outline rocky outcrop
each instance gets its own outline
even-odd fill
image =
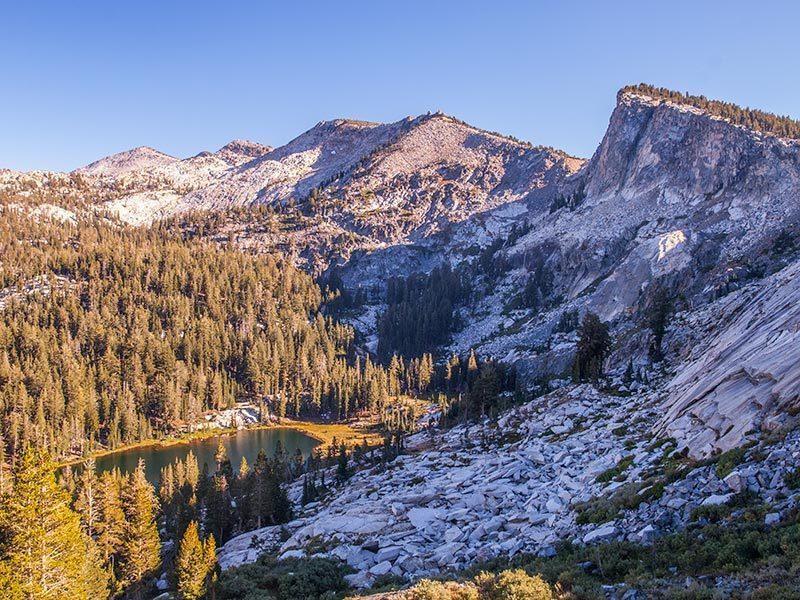
[[[791,340],[794,315],[778,302],[768,304],[766,297],[790,299],[796,292],[786,288],[790,278],[762,279],[764,275],[798,258],[784,247],[794,248],[800,211],[800,143],[740,127],[693,107],[628,92],[622,93],[599,149],[580,171],[560,184],[558,196],[563,200],[550,211],[530,210],[525,217],[532,231],[499,252],[512,267],[464,317],[471,326],[455,338],[454,351],[476,346],[499,359],[510,355],[524,370],[539,375],[548,373],[548,365],[563,365],[563,350],[551,333],[564,310],[593,311],[612,324],[618,342],[630,351],[615,354],[616,360],[646,361],[647,340],[637,332],[647,327],[647,312],[654,284],[667,290],[688,314],[671,327],[692,327],[694,313],[704,324],[704,337],[691,341],[707,351],[667,357],[680,363],[680,374],[670,385],[659,433],[673,432],[685,439],[693,455],[703,455],[741,443],[746,432],[773,421],[798,401],[791,391],[797,379],[790,366],[795,355],[778,340]],[[545,263],[555,279],[552,302],[532,313],[506,310],[502,328],[497,316],[519,293],[528,278],[532,255]],[[751,305],[741,321],[723,304],[708,304],[742,283],[748,279],[764,298],[759,312]],[[674,331],[676,339],[690,336],[687,331]]]
[[[388,574],[409,579],[444,575],[498,556],[513,556],[521,552],[553,555],[556,542],[568,540],[581,546],[619,539],[647,544],[692,522],[696,508],[726,503],[743,490],[757,495],[772,507],[767,518],[776,520],[800,500],[800,491],[788,489],[785,480],[800,455],[800,434],[793,434],[773,445],[754,449],[721,480],[713,465],[688,463],[680,476],[664,480],[664,460],[681,456],[673,441],[653,443],[649,431],[660,415],[660,395],[647,387],[617,388],[623,395],[604,396],[589,386],[564,389],[506,413],[496,424],[485,423],[417,433],[408,440],[409,452],[386,465],[360,469],[347,484],[321,503],[306,505],[299,518],[284,525],[267,527],[235,537],[221,548],[217,556],[222,569],[254,561],[262,552],[274,553],[282,557],[327,556],[344,560],[357,572],[347,577],[351,585],[368,588],[378,577]],[[601,501],[615,507],[599,519],[577,519]],[[301,489],[295,484],[289,494],[298,501]],[[663,487],[663,491],[650,493],[654,485]]]
[[[234,166],[238,166],[271,152],[273,148],[269,146],[248,140],[233,140],[218,150],[215,155],[225,161]]]
[[[672,343],[687,342],[677,375],[668,385],[668,409],[659,424],[659,429],[681,440],[699,457],[717,450],[724,451],[741,444],[746,438],[763,430],[776,429],[800,403],[800,263],[796,262],[766,280],[753,283],[699,310],[680,314]],[[678,339],[683,334],[688,338]]]

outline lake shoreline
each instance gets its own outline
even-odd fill
[[[81,465],[90,459],[96,459],[123,452],[153,447],[166,448],[178,445],[187,445],[195,441],[216,437],[231,436],[243,431],[282,429],[289,429],[298,431],[317,441],[321,450],[327,449],[334,440],[341,441],[351,447],[354,441],[367,440],[368,446],[373,447],[380,445],[382,439],[373,425],[365,429],[359,429],[346,422],[333,422],[295,421],[284,418],[277,422],[261,423],[235,428],[209,428],[162,439],[152,439],[125,445],[112,449],[103,449],[95,451],[84,457],[77,457],[57,463],[57,469]]]

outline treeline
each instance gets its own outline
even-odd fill
[[[284,486],[305,471],[305,461],[299,450],[290,457],[279,442],[271,459],[262,448],[251,469],[245,458],[234,468],[222,443],[217,449],[213,474],[209,473],[207,463],[200,468],[195,455],[191,451],[183,461],[179,459],[161,470],[158,493],[163,512],[165,529],[171,538],[180,539],[192,521],[203,523],[203,530],[212,534],[222,544],[236,533],[288,521],[292,515],[292,508]]]
[[[453,271],[447,263],[432,270],[430,274],[415,273],[405,278],[390,278],[387,284],[387,309],[378,318],[378,356],[383,360],[387,360],[395,353],[405,356],[418,356],[434,350],[447,342],[456,325],[455,307],[467,298],[469,289],[459,271]]]
[[[30,220],[7,208],[0,219],[1,279],[6,287],[6,305],[0,314],[0,435],[12,460],[28,442],[48,450],[54,457],[87,453],[100,445],[115,447],[189,428],[204,411],[229,407],[241,396],[257,399],[278,416],[325,415],[342,418],[364,411],[379,411],[390,390],[405,390],[404,381],[391,381],[386,369],[354,354],[354,330],[320,314],[322,294],[311,278],[282,259],[271,256],[254,257],[198,240],[186,240],[161,229],[120,229],[100,221],[75,225]]]
[[[696,96],[646,84],[624,86],[619,94],[627,92],[646,95],[656,98],[692,106],[706,111],[713,115],[721,117],[737,125],[743,126],[753,130],[786,138],[800,139],[800,122],[787,116],[779,116],[772,113],[740,106],[729,102],[708,99],[704,96]]]

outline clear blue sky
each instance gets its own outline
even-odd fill
[[[222,2],[143,0],[127,2],[4,2],[0,14],[0,168],[68,170],[114,152],[145,144],[181,157],[216,148],[237,137],[279,146],[321,120],[344,117],[386,121],[440,109],[481,127],[564,149],[579,156],[590,156],[605,130],[618,88],[627,83],[646,82],[800,117],[800,34],[800,2],[660,2],[482,1],[237,1]]]

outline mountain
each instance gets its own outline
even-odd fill
[[[325,121],[276,149],[237,140],[216,151],[181,160],[143,148],[108,157],[70,174],[0,172],[2,200],[40,219],[55,218],[67,223],[98,214],[120,225],[156,223],[189,239],[200,237],[254,254],[281,254],[314,275],[330,294],[326,314],[356,328],[355,355],[377,350],[381,334],[435,329],[440,314],[452,329],[435,341],[441,367],[449,355],[492,357],[513,367],[528,401],[509,409],[511,396],[504,393],[479,419],[409,437],[409,455],[359,472],[341,493],[303,509],[298,519],[233,538],[221,553],[223,567],[251,561],[266,547],[287,558],[309,554],[339,557],[356,570],[350,582],[367,586],[386,573],[415,579],[522,552],[550,556],[561,541],[572,540],[577,547],[611,541],[645,543],[739,511],[737,502],[762,502],[771,525],[786,517],[800,498],[793,485],[800,442],[797,431],[800,408],[800,241],[800,125],[784,117],[644,85],[622,88],[597,152],[587,160],[480,129],[438,112],[384,124],[347,120]],[[604,358],[605,376],[595,385],[572,382],[582,320],[591,312],[607,327],[613,341]],[[295,482],[289,496],[298,502],[303,490]],[[485,388],[498,391],[489,369]],[[42,289],[46,279],[35,279],[29,288]],[[443,289],[454,280],[458,291]]]
[[[749,334],[729,320],[714,323],[718,358],[700,357],[679,348],[699,319],[708,323],[718,311],[730,311],[728,294],[745,284],[757,294],[781,284],[765,276],[789,264],[791,257],[776,255],[776,247],[794,241],[800,210],[800,145],[789,120],[648,86],[631,86],[620,91],[606,134],[589,161],[478,129],[440,112],[383,124],[343,119],[321,123],[278,149],[237,139],[215,152],[180,160],[144,146],[102,159],[70,174],[3,172],[5,194],[31,194],[30,188],[57,190],[61,197],[82,197],[84,210],[106,211],[131,224],[148,223],[157,218],[222,211],[211,237],[233,240],[254,252],[285,251],[314,273],[335,273],[347,291],[370,290],[367,303],[346,316],[375,347],[375,315],[384,308],[383,290],[388,278],[429,271],[444,262],[470,269],[474,289],[469,302],[457,308],[463,328],[455,332],[449,350],[461,353],[472,348],[515,364],[528,379],[559,376],[568,370],[574,350],[567,333],[555,331],[564,313],[592,311],[611,324],[617,338],[616,363],[648,364],[647,315],[657,290],[681,301],[665,342],[679,375],[668,386],[667,417],[658,430],[680,438],[698,456],[737,445],[763,422],[778,418],[792,400],[786,389],[796,374],[789,364],[782,370],[728,360],[724,348]],[[545,273],[549,283],[533,307],[520,306],[520,295],[534,273]],[[278,213],[265,219],[227,211],[260,206]],[[752,355],[768,353],[774,338],[753,337]],[[785,332],[794,326],[789,314],[764,326]],[[725,400],[742,394],[749,399],[744,404]]]
[[[777,246],[795,238],[800,211],[796,201],[800,187],[800,142],[738,126],[693,106],[623,90],[620,95],[607,132],[596,153],[575,176],[560,186],[559,197],[580,198],[575,206],[525,215],[531,232],[498,252],[512,268],[497,282],[494,293],[472,311],[471,327],[458,337],[456,347],[477,347],[501,357],[521,347],[538,349],[514,353],[531,372],[566,365],[557,359],[561,349],[541,351],[542,345],[553,345],[552,332],[564,310],[593,311],[619,330],[620,358],[646,363],[648,338],[641,333],[655,289],[662,289],[681,303],[680,320],[703,314],[715,330],[718,361],[723,361],[729,345],[733,348],[742,332],[726,331],[734,322],[713,319],[725,301],[720,298],[750,280],[758,287],[776,285],[762,275],[781,268],[787,261]],[[732,361],[718,363],[705,357],[681,353],[676,370],[684,374],[672,384],[689,396],[670,394],[670,422],[662,424],[663,429],[685,441],[695,455],[706,455],[717,448],[724,450],[743,442],[744,433],[786,410],[785,382],[792,382],[797,373],[765,370]],[[517,331],[510,335],[497,334],[496,328],[502,313],[495,304],[508,305],[529,274],[524,262],[535,256],[554,275],[553,296],[562,300],[540,314],[515,313],[506,327]],[[691,325],[676,326],[665,341],[676,346],[691,333]],[[723,381],[749,379],[750,386],[740,382],[737,394],[714,392]],[[762,339],[754,355],[768,353],[773,340]],[[795,323],[786,315],[778,329],[791,331]],[[695,388],[687,389],[688,372],[705,382],[694,381]],[[749,399],[744,406],[730,399],[742,393]],[[476,316],[495,305],[484,320]],[[704,360],[700,375],[694,361]],[[774,376],[774,386],[763,383]]]
[[[345,286],[374,285],[406,269],[428,271],[445,260],[467,277],[472,296],[457,309],[463,325],[442,354],[474,350],[514,364],[529,384],[539,385],[544,395],[491,421],[418,434],[407,441],[412,451],[390,471],[378,468],[360,472],[343,493],[281,527],[266,527],[231,540],[219,554],[224,567],[253,561],[259,547],[288,558],[329,540],[334,547],[327,555],[343,559],[358,572],[347,579],[355,586],[371,586],[383,572],[429,578],[499,556],[559,556],[558,541],[570,540],[578,547],[621,541],[652,545],[654,540],[693,525],[701,534],[685,538],[687,556],[705,543],[703,525],[718,511],[732,531],[743,512],[736,503],[751,495],[770,515],[756,517],[765,523],[781,523],[798,497],[793,459],[800,450],[798,430],[800,372],[799,251],[800,144],[791,125],[769,115],[638,85],[621,91],[605,136],[591,159],[533,189],[452,225],[446,236],[438,233],[354,257],[340,267]],[[602,390],[569,382],[578,335],[568,317],[592,311],[608,324],[615,340],[607,364],[611,373]],[[352,322],[374,334],[371,318],[391,300],[379,293]],[[654,348],[657,315],[666,302],[665,333]],[[624,586],[608,586],[605,597],[640,597]],[[590,570],[599,551],[588,549],[579,560]],[[656,552],[678,547],[677,534]],[[533,281],[535,303],[522,302]],[[722,577],[715,586],[738,585]]]
[[[141,146],[133,149],[108,156],[76,170],[78,174],[88,175],[114,177],[135,171],[154,168],[174,163],[179,159],[145,146]]]
[[[272,147],[256,142],[245,140],[232,140],[213,154],[233,166],[238,166],[258,157],[268,153],[272,150]]]

